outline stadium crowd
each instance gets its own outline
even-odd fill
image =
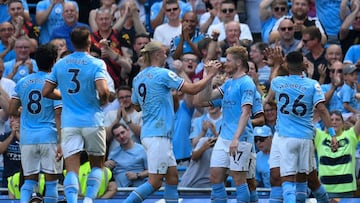
[[[226,186],[236,187],[236,202],[258,202],[257,188],[271,188],[269,202],[305,202],[306,197],[314,197],[319,202],[328,202],[330,198],[357,197],[360,184],[360,55],[360,0],[354,0],[106,0],[41,0],[37,1],[15,0],[0,0],[0,146],[2,177],[2,188],[8,188],[7,197],[26,203],[39,196],[49,203],[58,201],[57,184],[63,185],[67,202],[75,202],[79,197],[90,203],[96,198],[111,198],[117,195],[126,195],[126,202],[140,202],[163,186],[165,202],[177,202],[179,195],[177,187],[212,188],[211,194],[204,192],[215,202],[227,202]],[[122,187],[138,187],[132,193],[116,190]],[[33,12],[29,4],[37,6]]]

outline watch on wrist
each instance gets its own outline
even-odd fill
[[[132,120],[130,120],[128,121],[124,122],[128,125],[132,123]]]

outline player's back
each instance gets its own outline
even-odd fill
[[[96,89],[96,80],[101,79],[105,79],[105,69],[102,67],[106,65],[102,60],[95,58],[84,52],[75,52],[65,57],[55,64],[49,81],[53,83],[57,83],[62,96],[63,103],[62,120],[62,127],[88,127],[103,126],[103,114]]]
[[[183,83],[183,79],[180,78],[173,72],[163,68],[153,67],[147,67],[136,76],[133,81],[133,91],[132,102],[141,106],[143,119],[143,123],[141,136],[171,136],[173,127],[174,113],[173,100],[171,92],[171,89],[179,89]]]
[[[44,85],[47,74],[46,72],[40,72],[35,73],[31,74],[25,77],[18,82],[15,89],[16,93],[15,97],[19,98],[22,106],[21,117],[21,136],[20,140],[22,144],[56,143],[57,139],[57,131],[55,125],[55,113],[54,109],[61,106],[61,101],[57,101],[53,100],[43,97],[41,93]]]
[[[313,117],[313,109],[317,103],[324,101],[324,95],[318,82],[314,80],[298,75],[291,75],[289,76],[281,76],[274,78],[271,84],[271,88],[275,91],[278,111],[277,130],[281,136],[286,136],[307,139],[313,139],[313,125],[312,121]]]

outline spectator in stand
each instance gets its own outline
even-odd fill
[[[160,25],[155,28],[153,39],[158,41],[162,43],[164,45],[168,47],[170,47],[171,40],[175,37],[181,34],[182,30],[181,21],[179,15],[180,17],[180,10],[178,0],[167,0],[165,6],[166,12],[165,14],[168,20],[168,22]]]
[[[96,14],[98,10],[106,9],[110,10],[110,14],[111,12],[114,17],[115,17],[114,15],[118,8],[118,7],[115,0],[100,0],[100,7],[95,9],[93,9],[89,12],[89,16],[88,23],[89,24],[92,31],[95,32],[98,28],[95,19]]]
[[[12,0],[11,1],[7,0],[0,0],[0,23],[6,22],[10,21],[11,16],[8,15],[8,5]],[[24,8],[24,16],[25,20],[30,21],[31,21],[31,19],[27,2],[26,0],[21,0],[22,3]]]
[[[31,38],[34,39],[36,44],[39,36],[39,29],[36,25],[35,27],[32,22],[25,16],[27,15],[24,9],[24,6],[21,0],[11,0],[8,4],[8,12],[11,18],[10,21],[14,26],[16,31],[15,32],[15,36],[19,37],[20,36],[26,35]]]
[[[197,31],[196,27],[198,26],[198,22],[196,14],[193,12],[187,12],[182,19],[182,31],[180,35],[174,38],[171,42],[170,48],[170,52],[173,58],[174,59],[178,59],[185,53],[191,52],[195,54],[199,57],[201,57],[201,54],[197,46],[197,43],[201,40],[205,38],[205,35]]]
[[[14,47],[16,58],[5,63],[4,66],[5,67],[4,76],[12,80],[17,83],[20,79],[34,72],[38,72],[38,68],[35,60],[30,58],[30,53],[31,41],[28,37],[24,36],[22,36],[16,40]]]
[[[141,34],[145,34],[147,33],[146,29],[144,25],[141,21],[139,14],[139,10],[135,2],[135,0],[129,0],[131,1],[127,1],[121,5],[119,9],[120,13],[120,15],[113,27],[115,29],[119,32],[122,39],[120,39],[127,42],[122,46],[126,46],[130,49],[132,49],[131,45],[134,44],[135,39],[136,35]]]
[[[147,16],[145,9],[145,2],[146,4],[147,0],[131,0],[129,1],[133,1],[133,2],[138,10],[139,14],[139,17],[141,24],[145,24],[146,22],[146,14]],[[120,7],[121,8],[124,3],[129,2],[128,0],[121,0],[116,2],[118,2],[118,7]]]
[[[221,8],[222,1],[220,0],[210,0],[209,2],[211,7],[207,10],[209,11],[200,16],[201,17],[199,21],[200,27],[200,31],[207,34],[209,26],[217,24],[221,22],[220,17],[222,11]],[[239,22],[239,18],[237,13],[234,17],[233,21]]]
[[[4,133],[0,134],[0,152],[3,156],[4,165],[4,169],[2,177],[2,183],[1,187],[6,188],[7,188],[8,181],[7,178],[13,175],[20,170],[21,166],[21,155],[19,141],[20,143],[20,118],[18,117],[12,116],[11,115],[10,120],[11,131]]]
[[[86,24],[78,22],[79,12],[76,2],[68,1],[70,2],[65,2],[63,5],[63,13],[62,11],[63,22],[64,23],[59,26],[54,28],[50,36],[50,40],[57,39],[55,38],[60,38],[65,39],[66,43],[66,45],[69,51],[73,52],[74,50],[72,43],[71,44],[70,34],[74,28],[82,26],[87,27],[90,31],[90,27]]]
[[[155,30],[156,27],[162,24],[167,22],[168,20],[165,15],[166,9],[165,7],[167,0],[164,0],[156,2],[155,3],[151,5],[150,18],[150,23],[152,30]],[[179,3],[180,13],[180,19],[183,19],[185,13],[192,11],[192,9],[191,4],[185,2],[181,0],[179,0],[178,3]]]
[[[109,145],[107,150],[110,152],[114,147],[114,146],[118,146],[117,140],[112,136],[111,130],[114,125],[118,123],[124,124],[130,132],[130,137],[137,143],[141,143],[140,138],[141,127],[142,125],[141,112],[136,111],[131,104],[131,97],[132,91],[131,87],[127,86],[120,86],[117,90],[117,100],[119,104],[118,109],[109,111],[106,114],[104,123],[106,127],[107,140]]]
[[[294,32],[295,26],[293,22],[291,20],[287,19],[283,19],[280,23],[278,28],[279,36],[280,40],[276,42],[271,45],[271,47],[276,47],[274,46],[279,45],[281,48],[285,56],[286,55],[293,51],[300,51],[302,46],[301,41],[294,38]]]
[[[262,28],[262,38],[263,42],[268,43],[273,43],[269,41],[270,32],[277,21],[277,20],[284,16],[288,14],[288,4],[287,0],[262,0],[259,6],[260,19],[262,24],[261,26]]]
[[[264,107],[265,125],[271,128],[272,134],[274,134],[276,130],[275,130],[277,115],[277,109],[276,102],[272,100],[268,100],[270,101],[265,102]]]
[[[329,111],[332,111],[337,110],[341,112],[345,113],[345,111],[341,97],[341,93],[342,85],[344,84],[343,69],[343,63],[339,61],[336,61],[332,63],[332,64],[329,68],[329,75],[331,82],[327,84],[322,84],[321,86],[322,90],[325,94],[325,103]]]
[[[268,162],[271,148],[272,138],[273,134],[271,129],[267,126],[265,125],[263,126],[255,127],[254,130],[254,137],[255,135],[254,141],[259,152],[256,155],[256,179],[257,187],[271,188],[270,181],[270,168]]]
[[[259,79],[259,84],[264,94],[267,94],[268,90],[269,90],[271,69],[264,61],[265,57],[265,50],[268,46],[268,44],[260,42],[258,42],[250,46],[250,51],[249,55],[251,60],[255,63],[258,69]]]
[[[8,22],[5,22],[0,24],[0,58],[5,62],[9,61],[16,58],[16,55],[14,50],[14,46],[16,39],[15,32],[15,28],[12,24]]]
[[[322,35],[320,31],[317,27],[313,26],[309,26],[311,27],[307,27],[302,30],[302,44],[303,42],[305,48],[309,51],[305,56],[309,62],[313,63],[313,70],[309,71],[309,68],[307,73],[309,78],[316,80],[321,84],[326,84],[330,83],[329,72],[326,66],[327,66],[327,61],[325,57],[326,50],[321,42],[321,39]]]
[[[64,23],[63,16],[61,15],[63,12],[63,6],[64,2],[66,2],[69,0],[42,0],[37,3],[36,8],[36,13],[35,17],[37,25],[41,26],[40,32],[39,43],[42,44],[48,43],[50,40],[51,35],[53,31],[56,27],[60,26]]]
[[[212,25],[208,28],[207,33],[210,37],[215,29],[219,32],[218,41],[224,40],[226,36],[225,31],[225,25],[229,22],[234,20],[234,16],[236,15],[236,10],[234,2],[230,0],[227,0],[222,2],[220,7],[221,9],[221,13],[219,16],[221,22]],[[248,24],[240,23],[240,28],[241,32],[240,36],[240,40],[248,41],[247,44],[250,44],[253,40]]]
[[[358,44],[360,43],[360,5],[359,1],[351,1],[351,14],[347,15],[342,24],[338,35],[343,53],[347,53],[348,49],[353,45]],[[343,2],[347,5],[348,1],[341,1]]]
[[[110,168],[113,172],[117,187],[135,187],[139,186],[145,182],[148,175],[148,170],[146,153],[144,148],[141,144],[134,142],[130,135],[130,131],[127,126],[121,123],[116,123],[118,124],[113,125],[111,131],[112,136],[119,144],[111,151],[105,164],[106,167]]]
[[[343,53],[340,45],[334,44],[330,45],[326,48],[326,50],[325,56],[327,63],[327,67],[330,67],[334,62],[339,61],[343,61]]]
[[[150,38],[148,34],[140,34],[135,37],[135,42],[132,47],[133,51],[132,60],[133,63],[132,64],[131,72],[129,73],[128,82],[128,86],[131,87],[132,87],[133,78],[138,74],[141,68],[142,58],[140,57],[141,55],[140,51],[146,44],[150,42]]]
[[[344,84],[341,89],[339,94],[343,104],[344,109],[343,116],[345,121],[351,116],[360,113],[360,107],[357,94],[357,85],[359,68],[354,65],[350,64],[347,64],[342,68],[344,80]]]
[[[356,124],[348,130],[343,129],[345,121],[340,111],[330,111],[332,126],[333,124],[336,134],[334,137],[338,140],[339,144],[337,151],[332,151],[329,145],[323,143],[330,143],[332,138],[327,131],[318,130],[317,128],[314,141],[317,152],[319,166],[318,171],[320,180],[323,184],[330,198],[340,198],[338,197],[347,198],[354,197],[354,193],[357,188],[356,184],[357,180],[355,173],[355,163],[356,165],[355,154],[360,136],[360,120],[358,117]]]
[[[57,60],[59,60],[65,52],[66,52],[70,51],[67,49],[66,40],[61,38],[56,38],[50,41],[50,43],[54,45],[56,48],[57,46]]]
[[[307,27],[311,26],[315,26],[320,29],[321,35],[321,42],[324,46],[326,44],[327,40],[326,34],[320,22],[317,18],[308,17],[309,5],[309,0],[292,0],[291,15],[287,16],[284,16],[279,19],[278,19],[271,32],[269,38],[271,42],[272,42],[276,41],[279,37],[278,29],[279,25],[283,18],[286,18],[292,20],[295,25],[294,29],[295,31],[294,35],[296,39],[301,40],[302,38],[302,30]]]
[[[221,41],[219,41],[219,45],[221,49],[222,53],[221,56],[224,57],[226,56],[226,49],[233,46],[243,46],[248,48],[250,45],[251,41],[247,40],[248,39],[240,40],[241,32],[241,26],[239,22],[233,21],[229,21],[225,26],[225,39]]]
[[[122,40],[120,33],[111,27],[113,17],[109,10],[98,10],[95,19],[99,29],[91,34],[91,44],[101,50],[101,57],[105,62],[107,66],[107,70],[113,80],[115,84],[115,88],[126,84],[126,78],[131,69],[131,61],[129,53],[129,49],[125,47],[126,41]]]

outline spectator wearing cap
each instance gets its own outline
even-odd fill
[[[354,114],[360,113],[359,108],[359,101],[356,99],[360,97],[358,96],[357,95],[357,91],[358,71],[358,67],[354,65],[350,64],[346,64],[343,69],[344,84],[341,89],[340,92],[340,96],[342,100],[344,108],[344,112],[342,112],[345,120]]]
[[[260,187],[271,188],[270,179],[270,168],[268,163],[273,135],[271,130],[268,126],[264,125],[264,126],[255,127],[254,130],[254,137],[255,143],[259,151],[256,156],[257,163],[256,166],[256,177],[257,187]]]

